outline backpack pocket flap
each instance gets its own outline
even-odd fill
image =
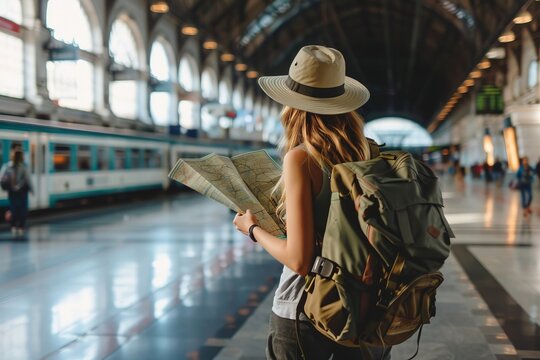
[[[381,338],[372,337],[371,342],[375,344],[381,339],[383,340],[381,344],[390,345],[394,345],[399,344],[411,337],[423,324],[429,323],[431,318],[435,315],[435,300],[436,290],[443,281],[443,275],[439,272],[435,272],[422,275],[418,277],[403,287],[398,289],[383,316],[377,321],[370,325],[378,329],[378,334]]]
[[[382,177],[373,175],[369,175],[359,179],[362,189],[365,194],[374,194],[382,203],[381,205],[385,208],[392,211],[403,209],[409,206],[419,204],[429,204],[443,206],[442,194],[437,183],[436,179],[428,182],[420,182],[419,180],[388,177]]]
[[[389,308],[394,306],[398,301],[402,300],[408,294],[414,291],[423,291],[428,290],[433,293],[442,283],[444,280],[442,273],[438,272],[434,272],[419,276],[414,280],[398,290],[394,298],[389,303]],[[415,307],[419,308],[422,303],[419,296],[415,299],[412,299],[418,306]]]
[[[319,332],[334,341],[346,346],[360,346],[359,335],[365,322],[373,298],[374,288],[363,284],[360,280],[344,274],[340,268],[331,278],[314,275],[306,288],[303,312]]]

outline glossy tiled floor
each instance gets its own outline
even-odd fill
[[[196,195],[186,194],[167,201],[159,200],[116,208],[33,226],[25,239],[13,240],[9,233],[0,233],[0,359],[253,359],[264,359],[265,332],[272,291],[280,271],[280,266],[259,249],[234,231],[230,223],[233,215],[221,207]],[[535,215],[524,220],[520,211],[518,193],[478,182],[456,185],[449,183],[444,190],[448,217],[457,235],[453,252],[444,269],[446,280],[438,294],[438,316],[424,329],[418,359],[540,359],[540,192],[535,199]],[[393,349],[393,359],[406,359],[415,352],[416,338]]]
[[[432,323],[424,328],[419,353],[416,359],[428,360],[451,359],[467,360],[488,359],[510,360],[515,359],[540,359],[540,191],[536,194],[533,217],[524,218],[520,208],[519,193],[491,184],[487,186],[481,182],[454,183],[451,178],[445,182],[444,191],[446,212],[456,234],[452,254],[443,268],[445,281],[438,292],[438,312]],[[270,296],[246,323],[224,347],[215,360],[245,359],[264,360],[264,353],[266,325],[271,304]],[[404,360],[413,355],[416,349],[416,336],[402,345],[392,348],[392,360]]]
[[[205,340],[212,336],[232,334],[273,287],[280,266],[230,227],[231,214],[226,210],[191,194],[170,200],[120,207],[97,215],[33,226],[25,239],[13,240],[8,233],[0,233],[0,359],[104,359],[196,359]],[[204,359],[216,349],[202,349]]]

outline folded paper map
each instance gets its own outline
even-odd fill
[[[284,228],[282,223],[275,214],[277,204],[276,195],[272,196],[272,191],[281,175],[281,168],[263,149],[234,156],[230,158],[212,153],[200,159],[179,159],[169,174],[169,177],[189,187],[205,196],[221,203],[234,211],[244,213],[248,208],[254,213],[261,227],[273,235],[280,236],[284,235]]]

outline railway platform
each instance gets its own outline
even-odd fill
[[[282,268],[262,250],[236,231],[231,223],[233,213],[196,194],[183,193],[168,199],[158,199],[54,218],[33,224],[24,238],[13,239],[8,231],[0,231],[0,359],[177,359],[264,360],[267,323],[273,291]],[[445,182],[444,195],[448,218],[456,234],[452,253],[443,270],[446,279],[438,294],[437,316],[423,330],[418,359],[540,359],[540,249],[540,191],[535,190],[534,215],[525,219],[520,210],[519,194],[507,188],[475,181],[456,184],[449,180]],[[392,359],[407,359],[416,351],[416,337],[392,350]]]

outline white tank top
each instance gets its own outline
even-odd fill
[[[296,312],[297,306],[305,286],[305,281],[304,277],[296,273],[284,265],[277,289],[274,296],[272,310],[277,316],[288,319],[296,319]],[[313,204],[313,209],[315,229],[316,236],[322,236],[324,234],[330,203],[331,194],[330,187],[330,179],[327,171],[323,171],[323,181],[320,192],[315,196]],[[300,320],[307,320],[306,316],[301,314]]]

